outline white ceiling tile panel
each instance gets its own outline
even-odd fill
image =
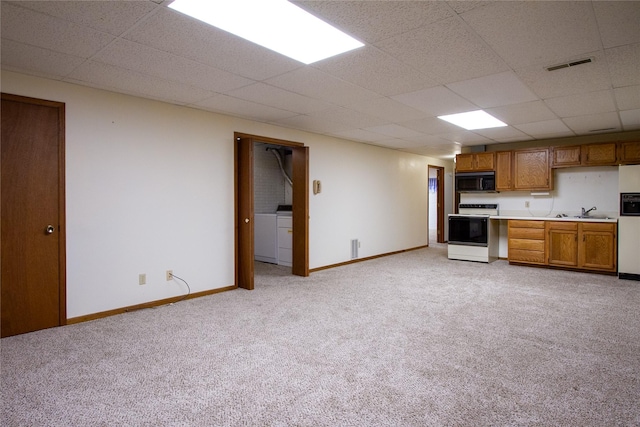
[[[573,135],[573,133],[560,119],[556,119],[552,120],[548,120],[522,124],[514,126],[521,131],[534,137],[546,136],[551,134],[556,135],[562,134],[565,135]]]
[[[350,130],[349,126],[343,124],[331,122],[325,120],[313,118],[306,115],[299,115],[289,118],[277,120],[273,123],[284,126],[318,133],[331,133]]]
[[[617,112],[609,112],[611,113],[600,114],[596,114],[566,118],[562,120],[568,127],[578,134],[605,133],[620,131],[622,130],[619,118]]]
[[[297,114],[289,111],[282,110],[268,106],[255,103],[248,101],[235,98],[225,95],[218,94],[210,98],[194,103],[194,105],[198,106],[210,111],[214,111],[263,122],[268,122],[294,116]]]
[[[418,132],[410,129],[396,124],[385,124],[387,125],[382,125],[365,128],[365,130],[372,132],[378,133],[392,137],[399,138],[409,138],[419,136],[423,136]]]
[[[504,142],[516,140],[524,138],[525,139],[531,139],[526,134],[515,128],[510,126],[501,127],[475,130],[473,131],[480,135],[496,141]]]
[[[360,101],[380,97],[376,93],[336,78],[312,67],[304,67],[295,70],[267,80],[264,82],[266,83],[304,95],[315,98],[338,105],[345,106]]]
[[[470,10],[492,4],[494,1],[470,0],[462,0],[458,1],[449,1],[447,2],[449,5],[456,13],[461,14]]]
[[[2,39],[1,45],[2,65],[3,69],[19,71],[50,78],[60,78],[65,76],[71,72],[85,61],[85,59],[70,55],[20,43],[9,40]]]
[[[627,131],[637,130],[640,129],[640,109],[636,109],[632,110],[620,111],[620,118],[622,122],[624,130]]]
[[[567,62],[590,58],[593,62],[552,71],[548,71],[545,66],[533,65],[516,70],[516,73],[527,86],[541,98],[545,98],[576,94],[587,91],[588,92],[610,88],[611,84],[607,65],[603,51],[589,53],[575,57],[567,58]]]
[[[513,72],[509,71],[478,78],[447,84],[448,88],[479,106],[483,108],[487,108],[521,103],[538,100],[538,97],[525,86]]]
[[[328,134],[341,138],[356,141],[367,142],[371,142],[376,141],[387,138],[387,136],[361,129],[353,129],[348,131],[332,132]]]
[[[563,118],[568,117],[610,112],[616,110],[614,100],[612,95],[612,91],[608,90],[600,91],[567,96],[563,97],[553,98],[545,100],[546,105],[559,116]]]
[[[82,84],[89,82],[94,86],[113,91],[127,93],[178,104],[190,104],[212,96],[215,93],[180,83],[169,81],[113,66],[96,62],[88,61],[72,72],[65,80]]]
[[[331,109],[309,113],[306,115],[314,119],[321,120],[343,124],[355,128],[365,128],[389,123],[388,120],[366,114],[353,110],[342,107],[334,107]]]
[[[387,119],[392,122],[397,122],[422,118],[427,114],[392,99],[384,97],[374,99],[363,101],[348,105],[347,108],[374,116]]]
[[[227,71],[255,80],[262,80],[300,67],[303,64],[240,38],[169,9],[161,8],[161,10],[127,33],[124,37],[133,41]]]
[[[384,95],[394,95],[434,86],[438,84],[425,74],[381,51],[372,46],[367,46],[321,61],[313,65],[317,68],[334,76]]]
[[[452,9],[443,2],[420,1],[309,1],[302,0],[293,2],[313,14],[339,28],[363,42],[376,42],[411,30],[432,22],[454,16]]]
[[[514,125],[524,123],[541,121],[555,119],[557,116],[545,105],[543,101],[533,101],[524,103],[510,105],[501,107],[489,108],[485,110],[488,113],[501,120],[509,125]]]
[[[2,1],[1,6],[1,24],[2,38],[20,42],[30,45],[83,58],[89,58],[112,41],[114,37],[108,34],[101,32],[27,9]]]
[[[640,2],[636,1],[594,1],[592,3],[599,26],[602,42],[605,48],[613,47],[628,44],[640,43],[640,30],[638,29],[640,25]]]
[[[223,92],[251,84],[252,80],[203,64],[169,53],[138,44],[127,40],[119,39],[103,50],[93,58],[94,60],[169,80],[175,80],[182,83],[203,88],[210,91]]]
[[[308,97],[276,87],[261,83],[255,83],[244,87],[227,92],[226,94],[233,97],[267,105],[284,110],[293,111],[304,114],[331,108],[333,105],[323,101]]]
[[[441,134],[435,136],[449,141],[461,143],[463,145],[478,145],[492,143],[491,139],[487,138],[476,133],[459,128],[459,130],[457,130]]]
[[[457,131],[459,127],[436,117],[428,117],[420,119],[399,122],[400,125],[428,135],[434,135]]]
[[[640,85],[614,89],[614,96],[616,100],[617,107],[621,110],[627,110],[636,109],[640,108]]]
[[[18,2],[24,7],[56,17],[114,35],[119,36],[146,15],[159,6],[149,1],[128,1],[124,0],[112,1],[60,1],[55,1],[24,1]]]
[[[407,146],[411,146],[411,144],[406,141],[402,139],[396,138],[387,138],[389,139],[385,139],[378,141],[372,142],[372,144],[384,147],[396,149],[403,148],[407,148]]]
[[[419,69],[435,79],[440,83],[449,83],[497,73],[508,70],[507,65],[458,18],[454,17],[434,23],[377,43],[378,47],[410,65]]]
[[[393,96],[392,99],[409,106],[434,116],[451,114],[470,111],[478,109],[478,107],[467,100],[454,93],[454,92],[443,86],[439,86],[431,88],[404,94]]]
[[[609,49],[605,51],[608,61],[611,78],[614,87],[622,87],[640,84],[640,43],[632,45],[628,45]]]
[[[577,54],[596,51],[601,48],[600,37],[591,2],[549,1],[498,1],[491,5],[473,9],[461,15],[464,19],[512,68],[520,68],[535,64],[552,65]]]

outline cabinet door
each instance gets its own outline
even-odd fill
[[[486,153],[477,153],[473,156],[475,156],[475,169],[479,171],[493,171],[495,167],[495,153],[491,152]]]
[[[506,152],[496,152],[496,190],[499,191],[512,190],[512,154],[511,150]]]
[[[472,154],[458,154],[456,157],[456,172],[464,172],[473,171],[474,163]]]
[[[619,161],[624,164],[640,164],[640,141],[636,142],[620,142],[618,149],[619,157]]]
[[[548,190],[552,189],[552,184],[550,172],[549,151],[547,147],[542,149],[520,150],[514,151],[513,159],[514,161],[514,190]]]
[[[552,147],[552,167],[556,168],[558,167],[581,166],[581,146],[577,146],[568,146]]]
[[[547,231],[546,247],[548,256],[548,261],[549,265],[553,265],[571,267],[576,267],[578,264],[578,229],[576,222],[554,222],[550,221],[546,223]]]
[[[616,249],[615,224],[583,223],[580,228],[578,251],[578,259],[580,268],[608,271],[616,272]]]
[[[588,144],[582,146],[582,153],[583,165],[617,165],[617,143],[603,143],[601,144]]]

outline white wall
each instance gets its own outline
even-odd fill
[[[427,241],[427,164],[443,165],[450,174],[453,166],[450,162],[249,121],[149,100],[8,72],[2,72],[2,92],[66,102],[67,314],[71,318],[183,294],[187,289],[178,282],[166,282],[164,276],[167,269],[188,280],[193,293],[234,285],[234,222],[233,131],[301,142],[310,147],[310,180],[322,179],[323,193],[310,196],[310,269],[350,260],[350,239],[361,239],[360,257],[364,257],[424,245]],[[138,286],[139,273],[147,273],[147,285]]]

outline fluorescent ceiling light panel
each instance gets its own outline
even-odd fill
[[[438,118],[446,121],[463,128],[469,130],[483,129],[487,128],[504,127],[508,125],[501,121],[481,110],[476,110],[476,111],[440,116]]]
[[[302,9],[285,0],[175,0],[168,6],[175,10],[301,62],[308,64],[364,46],[364,44],[346,34]]]

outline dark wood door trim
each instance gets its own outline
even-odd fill
[[[446,237],[444,234],[445,215],[444,214],[444,198],[445,194],[444,181],[444,167],[438,166],[428,165],[428,180],[430,177],[430,169],[436,170],[437,176],[437,198],[436,196],[437,204],[436,208],[437,220],[437,243],[446,243]],[[429,212],[434,207],[429,206]]]
[[[309,216],[308,212],[309,198],[309,178],[308,174],[309,152],[308,147],[292,147],[293,155],[293,162],[292,181],[294,182],[293,191],[293,251],[292,274],[305,277],[309,276],[309,248],[308,244],[309,228]]]
[[[1,99],[3,100],[49,107],[56,109],[58,118],[58,181],[57,185],[58,191],[58,222],[57,226],[58,240],[58,275],[59,311],[58,313],[59,325],[67,325],[67,317],[66,272],[66,213],[65,208],[66,204],[65,185],[65,151],[66,118],[65,103],[22,96],[13,94],[1,93]]]

